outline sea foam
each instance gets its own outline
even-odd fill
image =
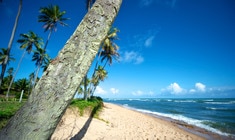
[[[203,122],[211,122],[207,120],[198,120],[190,118],[180,115],[175,115],[162,113],[150,111],[148,110],[138,109],[134,109],[137,111],[144,113],[155,115],[162,117],[170,118],[176,120],[184,122],[190,125],[193,125],[198,127],[201,128],[205,129],[214,133],[216,133],[220,135],[229,136],[230,134],[222,132],[221,131],[211,127],[207,125],[203,124]]]

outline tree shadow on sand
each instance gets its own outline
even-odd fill
[[[84,125],[78,133],[69,140],[81,140],[85,135],[90,125],[90,123],[91,123],[93,118],[95,114],[99,108],[99,106],[98,106],[94,107],[94,108],[91,113],[88,119]]]

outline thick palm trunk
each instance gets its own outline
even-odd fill
[[[30,140],[34,139],[43,140],[50,138],[67,107],[74,96],[77,88],[86,74],[97,52],[102,41],[108,32],[119,10],[122,0],[97,0],[96,2],[67,42],[64,47],[59,53],[56,59],[52,61],[47,70],[46,70],[33,91],[33,96],[30,96],[27,102],[14,116],[9,122],[6,127],[1,130],[0,135],[0,139],[7,140],[11,139],[26,140]]]
[[[7,50],[7,55],[8,55],[5,59],[5,60],[2,65],[2,71],[0,77],[0,87],[1,87],[5,72],[7,65],[8,60],[9,58],[10,52],[14,38],[18,23],[18,22],[20,15],[22,7],[22,0],[20,0],[18,11],[15,21],[14,25],[10,39]]]

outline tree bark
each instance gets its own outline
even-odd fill
[[[43,74],[42,78],[40,79],[33,92],[30,96],[27,102],[14,116],[9,122],[6,127],[1,130],[0,135],[0,139],[5,140],[12,140],[16,139],[21,140],[29,140],[33,139],[38,140],[45,140],[50,138],[63,114],[74,96],[77,88],[86,74],[91,64],[97,53],[101,43],[107,34],[119,10],[122,0],[97,0],[91,9],[86,15],[81,22],[73,34],[59,53],[56,59],[52,62],[50,64],[48,68]]]

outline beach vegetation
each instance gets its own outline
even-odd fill
[[[87,100],[79,99],[73,99],[71,103],[71,106],[78,107],[80,115],[83,116],[85,112],[86,113],[91,114],[95,116],[96,117],[98,116],[98,112],[102,109],[103,105],[103,101],[101,97],[97,97],[93,96],[91,98],[86,101]]]

